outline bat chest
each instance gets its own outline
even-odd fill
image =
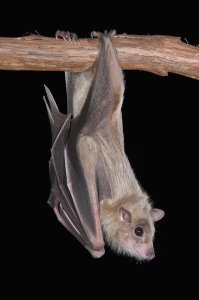
[[[111,189],[111,193],[113,198],[117,198],[118,199],[127,195],[130,193],[132,185],[133,173],[131,167],[127,158],[124,151],[123,146],[118,139],[111,137],[107,140],[102,140],[97,142],[99,148],[98,148],[100,159],[105,167],[106,177],[109,182]]]

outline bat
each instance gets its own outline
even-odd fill
[[[94,69],[80,73],[66,72],[67,108],[68,114],[64,115],[59,110],[49,89],[45,86],[48,102],[44,97],[51,126],[52,138],[51,158],[49,162],[49,170],[51,182],[51,191],[48,202],[53,209],[58,219],[67,230],[97,259],[105,254],[105,241],[117,253],[128,255],[138,260],[151,260],[154,256],[153,242],[155,230],[154,223],[164,217],[164,211],[153,207],[149,197],[138,182],[125,153],[121,108],[123,100],[124,88],[123,73],[112,40],[115,31],[103,33],[93,32],[92,37],[99,37],[99,53],[95,62]]]

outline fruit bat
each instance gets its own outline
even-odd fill
[[[51,158],[49,164],[49,168],[51,183],[51,192],[48,202],[53,209],[58,219],[69,232],[78,239],[81,244],[97,259],[105,254],[104,246],[106,241],[112,249],[119,253],[126,254],[140,260],[151,260],[154,256],[153,240],[155,231],[154,222],[160,220],[164,215],[163,210],[153,208],[148,195],[142,189],[137,180],[125,153],[121,110],[124,91],[124,82],[122,70],[112,42],[113,31],[104,34],[93,32],[92,36],[99,37],[99,53],[95,62],[94,70],[79,73],[65,72],[67,95],[67,103],[68,115],[63,115],[59,110],[49,89],[45,86],[48,102],[44,97],[50,122],[52,134],[52,141]]]

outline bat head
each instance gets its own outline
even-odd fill
[[[149,260],[153,259],[155,255],[154,253],[153,242],[155,230],[154,223],[164,217],[164,211],[160,209],[152,208],[149,202],[144,199],[144,200],[133,202],[135,201],[128,201],[120,204],[119,206],[113,208],[111,213],[111,205],[108,209],[102,210],[101,218],[103,227],[107,241],[111,248],[115,250],[119,253],[126,254],[135,258],[139,260]]]

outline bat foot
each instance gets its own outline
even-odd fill
[[[77,34],[69,32],[70,31],[65,31],[57,30],[55,34],[55,38],[58,40],[59,39],[64,39],[66,41],[68,40],[72,42],[72,41],[76,41],[79,45],[80,44],[79,41]]]
[[[107,37],[108,37],[112,38],[115,34],[116,36],[116,30],[111,30],[109,31],[105,30],[104,33],[95,31],[93,31],[90,33],[91,37],[92,38],[96,37],[99,38],[104,37],[102,36]]]
[[[76,43],[80,44],[78,37],[76,33],[70,33],[71,39],[73,41],[78,42]]]
[[[65,31],[57,30],[55,34],[55,38],[58,40],[59,39],[64,39],[66,42],[66,40],[70,40],[71,42],[71,38],[70,33],[69,31]]]

